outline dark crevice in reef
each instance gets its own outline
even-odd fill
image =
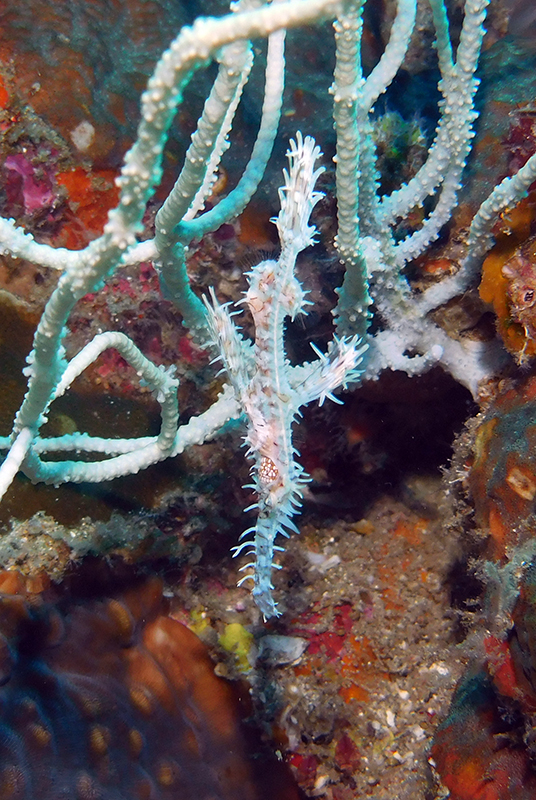
[[[386,373],[377,382],[367,384],[353,394],[346,394],[344,407],[328,403],[322,408],[312,406],[305,410],[303,427],[297,430],[296,440],[302,453],[304,465],[315,479],[311,487],[313,498],[317,504],[350,513],[364,515],[368,506],[383,493],[411,502],[411,489],[406,482],[413,477],[439,476],[452,455],[452,442],[467,418],[475,413],[476,406],[469,393],[437,368],[424,376],[411,379],[400,373]]]

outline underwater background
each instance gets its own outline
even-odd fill
[[[512,359],[477,400],[438,367],[414,379],[394,371],[343,395],[344,405],[308,406],[296,435],[301,463],[310,475],[298,536],[290,539],[275,579],[284,615],[265,624],[248,593],[236,587],[236,565],[229,553],[244,528],[243,509],[253,501],[239,425],[161,465],[100,485],[35,486],[19,474],[0,507],[0,800],[176,800],[224,798],[408,799],[501,800],[535,797],[536,642],[534,536],[536,386],[533,375],[534,319],[516,316],[515,280],[536,289],[536,195],[533,191],[517,208],[502,216],[494,231],[497,244],[484,263],[481,284],[433,313],[451,337],[501,338]],[[158,58],[184,23],[228,10],[223,0],[64,0],[56,2],[0,2],[0,215],[17,220],[41,242],[79,250],[100,234],[118,195],[114,179],[135,136],[140,96]],[[332,310],[343,274],[333,243],[336,227],[331,84],[335,56],[330,22],[288,33],[284,111],[272,159],[261,187],[243,214],[189,248],[188,271],[198,293],[212,285],[223,300],[241,300],[248,268],[279,251],[273,218],[288,139],[299,130],[314,137],[324,152],[320,202],[313,215],[320,241],[301,255],[297,272],[315,306],[307,316],[287,325],[288,350],[293,364],[305,360],[311,342],[322,349],[332,334]],[[477,134],[456,213],[438,241],[407,270],[412,287],[421,291],[455,270],[464,230],[489,189],[521,166],[536,149],[536,19],[530,2],[491,0],[479,76]],[[66,346],[69,357],[104,329],[125,332],[154,363],[177,367],[182,418],[202,412],[222,387],[208,352],[193,341],[174,306],[162,297],[154,267],[147,263],[118,269],[100,292],[83,297],[70,318]],[[419,26],[402,70],[376,107],[374,132],[384,192],[409,179],[422,164],[438,120],[437,68],[427,48],[433,33],[425,2],[419,6]],[[44,436],[80,431],[120,437],[158,433],[159,404],[120,355],[107,350],[51,408]],[[0,254],[0,434],[7,435],[26,388],[23,368],[41,312],[58,279],[53,271]],[[215,73],[211,66],[193,76],[165,150],[164,177],[143,218],[147,236],[179,169]],[[237,180],[255,136],[262,100],[263,43],[255,44],[260,54],[233,127],[234,146],[222,163],[213,203]],[[363,63],[370,70],[384,50],[395,3],[371,0],[366,4]],[[460,28],[463,2],[447,3],[455,37]]]

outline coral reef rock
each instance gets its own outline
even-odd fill
[[[263,773],[281,776],[279,765],[266,764],[262,753],[252,752],[254,738],[241,730],[235,694],[227,683],[216,676],[208,652],[195,635],[165,612],[160,581],[155,579],[130,581],[130,586],[105,597],[94,592],[96,580],[85,580],[83,592],[51,588],[48,580],[24,579],[16,572],[0,574],[0,797],[4,800],[60,800],[190,800],[254,800],[299,797],[292,787],[257,781],[252,761],[264,762]]]

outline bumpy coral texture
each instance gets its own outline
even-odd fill
[[[469,469],[467,483],[475,509],[475,520],[481,534],[486,535],[484,555],[491,560],[480,574],[486,577],[487,591],[482,614],[484,633],[479,640],[475,635],[473,657],[455,693],[448,717],[437,729],[431,754],[441,780],[453,800],[531,800],[536,797],[536,730],[534,725],[536,709],[536,562],[534,554],[536,479],[536,378],[531,375],[515,381],[505,381],[494,400],[479,418],[472,454],[465,465]]]
[[[160,582],[151,580],[107,599],[46,601],[42,593],[32,592],[15,573],[0,574],[0,797],[4,800],[182,800],[250,800],[270,796],[258,790],[250,765],[229,687],[214,675],[214,667],[202,643],[186,627],[163,613]]]
[[[451,800],[530,800],[536,796],[536,772],[534,766],[536,743],[534,727],[534,714],[536,707],[536,567],[533,563],[526,571],[520,585],[520,595],[515,605],[512,616],[513,626],[507,638],[487,636],[484,641],[484,658],[470,664],[455,693],[449,715],[435,734],[432,756],[442,781],[449,791]]]
[[[536,380],[533,375],[515,383],[505,382],[504,388],[484,414],[476,432],[475,443],[468,483],[475,510],[475,518],[478,525],[489,538],[486,554],[493,559],[503,559],[508,548],[521,544],[531,536],[534,524],[534,502],[536,495],[536,425],[534,421],[536,412]]]

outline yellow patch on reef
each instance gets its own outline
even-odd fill
[[[483,301],[492,305],[497,318],[497,328],[507,350],[515,356],[533,357],[536,353],[536,342],[527,339],[524,327],[511,319],[510,310],[507,296],[508,280],[502,275],[502,269],[514,255],[515,247],[511,251],[503,252],[493,250],[484,262],[482,270],[482,278],[479,290],[480,296]]]
[[[499,248],[497,245],[490,253],[484,262],[481,281],[479,288],[479,293],[482,300],[487,303],[493,305],[495,312],[500,319],[504,319],[508,315],[508,311],[506,294],[507,280],[502,274],[502,269],[512,255],[515,246],[511,249]]]
[[[192,632],[199,636],[210,626],[210,621],[205,610],[201,608],[197,608],[192,611],[187,626]]]
[[[503,273],[503,269],[530,237],[531,224],[536,217],[536,192],[533,191],[522,201],[512,209],[505,211],[501,216],[495,230],[496,244],[483,263],[479,293],[482,300],[492,306],[497,318],[497,328],[507,350],[520,361],[536,356],[536,341],[527,336],[527,329],[512,318],[512,308],[508,292],[510,281]]]
[[[475,456],[474,467],[479,468],[482,464],[483,460],[487,457],[489,443],[493,435],[494,429],[498,422],[498,418],[493,418],[486,421],[479,426],[476,435],[474,448]]]
[[[242,625],[238,623],[230,623],[225,626],[224,632],[219,638],[219,644],[226,651],[234,654],[238,669],[242,672],[248,672],[251,667],[248,658],[253,642],[253,635]]]

